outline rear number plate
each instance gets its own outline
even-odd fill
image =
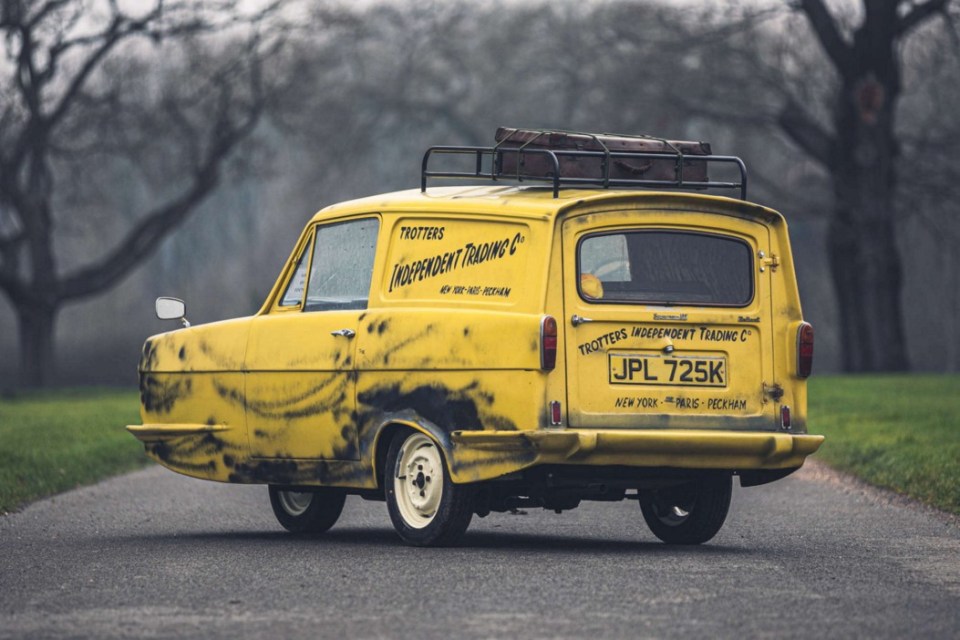
[[[725,387],[727,383],[727,363],[725,357],[701,356],[667,357],[657,354],[627,354],[609,353],[609,384],[644,385],[697,386],[706,387]]]

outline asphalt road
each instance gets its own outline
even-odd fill
[[[735,490],[733,508],[724,528],[710,544],[693,548],[670,547],[657,542],[645,527],[635,502],[593,503],[560,515],[533,509],[526,515],[495,514],[475,521],[458,549],[416,549],[402,546],[391,529],[384,504],[349,498],[342,520],[326,537],[296,537],[283,533],[272,517],[265,488],[198,482],[156,467],[34,504],[22,512],[0,518],[0,637],[335,637],[339,638],[740,637],[960,637],[960,525],[952,519],[850,483],[815,468],[767,487]]]

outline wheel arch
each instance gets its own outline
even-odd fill
[[[449,475],[453,476],[453,470],[451,465],[452,455],[452,444],[449,433],[429,421],[417,416],[404,415],[392,417],[383,421],[377,430],[372,449],[374,454],[373,463],[378,488],[383,488],[385,473],[384,467],[391,442],[398,434],[408,430],[420,432],[433,440],[442,451],[444,464]]]

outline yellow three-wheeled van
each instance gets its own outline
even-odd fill
[[[348,494],[386,500],[390,516],[402,540],[418,545],[451,544],[465,531],[473,515],[536,506],[562,512],[586,500],[636,500],[654,535],[669,543],[698,544],[716,535],[728,512],[733,475],[746,487],[771,482],[796,471],[823,439],[806,433],[806,379],[812,370],[813,330],[802,317],[786,224],[781,214],[745,200],[746,171],[737,158],[685,153],[676,143],[639,151],[627,149],[554,148],[551,144],[431,148],[423,159],[423,188],[333,205],[310,219],[261,310],[251,317],[179,329],[147,339],[139,366],[143,424],[129,427],[151,457],[174,471],[211,481],[267,484],[276,517],[290,531],[323,531],[335,524]],[[158,315],[182,319],[184,305],[175,299],[158,300]],[[739,180],[709,182],[705,173],[716,164],[737,171]],[[452,176],[470,185],[438,188],[426,182]],[[706,195],[714,187],[739,189],[739,198]],[[611,175],[618,163],[640,169],[626,177]]]

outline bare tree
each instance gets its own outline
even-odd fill
[[[832,272],[841,311],[841,338],[844,349],[844,368],[849,371],[895,371],[908,369],[901,299],[902,266],[896,240],[897,161],[901,147],[896,124],[898,103],[902,92],[902,43],[922,25],[938,15],[949,21],[949,0],[864,0],[857,26],[847,30],[822,0],[803,0],[798,3],[838,78],[836,95],[831,110],[832,128],[823,126],[799,102],[789,101],[778,117],[780,126],[801,149],[828,170],[833,184],[834,207],[828,240]]]
[[[0,60],[0,288],[17,313],[21,353],[21,383],[29,387],[49,384],[54,370],[54,330],[57,313],[63,305],[104,291],[117,283],[145,258],[215,190],[231,153],[255,130],[269,91],[264,84],[263,62],[277,47],[267,35],[272,6],[245,14],[230,0],[204,4],[157,1],[151,8],[134,16],[123,11],[115,0],[93,3],[76,0],[3,0],[0,29],[5,39],[4,56]],[[119,158],[127,158],[138,171],[153,172],[163,162],[171,188],[156,206],[134,216],[122,236],[99,255],[67,272],[60,268],[55,242],[70,214],[70,203],[57,195],[65,189],[62,167],[73,164],[95,174],[96,164]],[[189,64],[189,77],[169,78],[148,63],[151,53],[158,49]]]
[[[760,186],[773,187],[780,200],[799,204],[810,185],[826,183],[831,202],[821,207],[828,219],[827,247],[837,309],[842,367],[848,371],[895,371],[909,369],[903,300],[904,256],[898,233],[906,220],[940,204],[952,170],[943,160],[954,139],[945,135],[956,109],[943,109],[932,90],[913,78],[905,93],[905,70],[952,83],[955,79],[933,68],[945,58],[955,67],[960,49],[950,13],[957,6],[949,0],[865,0],[861,3],[828,3],[823,0],[799,0],[788,4],[797,14],[775,5],[752,8],[730,3],[726,12],[709,11],[694,19],[672,23],[672,40],[685,42],[697,66],[696,73],[678,74],[678,80],[666,86],[665,98],[683,114],[701,116],[717,126],[735,126],[742,140],[753,131],[782,131],[821,171],[796,171],[801,162],[785,152],[779,160],[754,167]],[[932,46],[949,49],[938,58],[905,60],[906,44],[927,39],[940,23],[948,26],[947,34],[937,33]],[[923,129],[901,119],[923,115],[917,100],[929,102],[938,121]],[[902,185],[897,177],[901,166],[910,166],[910,185]],[[681,79],[685,76],[701,79],[697,87]],[[909,96],[914,102],[904,111],[901,98]],[[802,185],[789,177],[804,174]]]

